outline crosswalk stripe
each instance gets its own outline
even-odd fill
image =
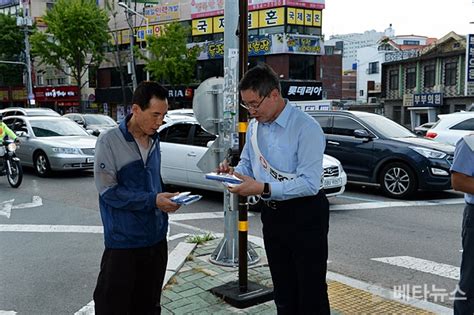
[[[396,266],[419,271],[435,275],[452,279],[456,280],[460,280],[460,268],[450,265],[431,261],[414,257],[406,256],[395,256],[391,257],[372,258],[372,260]]]

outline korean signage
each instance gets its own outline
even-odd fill
[[[77,86],[59,86],[57,87],[35,87],[34,90],[36,100],[40,102],[43,101],[79,101],[79,90]]]
[[[275,8],[250,12],[249,11],[248,18],[248,28],[251,29],[268,27],[284,25],[284,8],[283,7],[279,8]],[[192,36],[203,35],[215,33],[220,33],[224,32],[224,16],[222,15],[212,17],[205,17],[192,20]]]
[[[287,98],[291,101],[298,101],[321,100],[322,96],[323,87],[321,82],[309,81],[281,81],[282,95],[283,97]]]
[[[418,107],[425,107],[442,106],[443,104],[443,93],[421,93],[419,94],[414,94],[413,97],[413,106]]]
[[[254,56],[267,55],[271,54],[292,53],[318,55],[324,54],[324,48],[321,39],[317,36],[281,34],[273,34],[269,35],[250,36],[248,43],[248,56]],[[188,49],[196,45],[200,46],[200,55],[198,56],[198,60],[203,60],[223,58],[224,50],[224,44],[223,40],[213,41],[189,44],[187,45]]]
[[[287,10],[287,23],[290,24],[299,25],[312,26],[321,27],[322,14],[322,10],[312,10],[289,7]]]
[[[320,10],[325,8],[325,0],[248,0],[248,7],[249,11],[287,6],[297,7],[307,9],[316,9]],[[191,18],[193,19],[216,16],[224,14],[224,0],[191,0]]]
[[[468,34],[466,40],[467,43],[466,48],[466,78],[465,91],[465,95],[468,96],[474,95],[474,34]]]
[[[159,22],[175,20],[180,20],[180,10],[179,1],[175,0],[173,1],[168,1],[162,5],[153,6],[144,8],[144,15],[149,19],[149,23],[155,22]]]

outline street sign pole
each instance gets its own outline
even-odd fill
[[[239,97],[238,93],[239,71],[240,64],[240,75],[245,73],[247,62],[247,20],[248,16],[247,1],[226,0],[224,10],[224,109],[222,118],[224,123],[222,125],[223,132],[220,138],[225,148],[240,155],[245,139],[245,132],[247,124],[246,113],[239,113]],[[244,308],[268,301],[273,298],[273,290],[257,283],[248,281],[248,265],[257,263],[260,258],[248,242],[248,207],[247,198],[226,192],[224,200],[225,222],[226,222],[225,231],[231,231],[227,236],[225,232],[224,238],[211,256],[214,263],[219,263],[219,253],[234,254],[238,245],[239,279],[211,289],[212,293],[222,298],[228,303],[237,308]],[[245,121],[240,120],[237,125],[236,118],[238,112],[240,118],[244,117]],[[235,13],[240,12],[240,19]],[[228,125],[224,122],[232,122]],[[240,40],[236,37],[240,35]]]

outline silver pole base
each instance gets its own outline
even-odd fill
[[[238,267],[239,260],[238,253],[238,242],[235,242],[231,239],[230,241],[224,237],[210,256],[210,262],[217,265],[231,267]],[[256,252],[253,248],[252,243],[247,242],[247,257],[249,266],[253,265],[259,262],[260,258]]]

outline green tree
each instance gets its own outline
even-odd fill
[[[80,91],[87,82],[87,80],[84,76],[91,65],[99,66],[104,59],[106,47],[109,38],[108,27],[108,17],[105,11],[98,7],[95,0],[58,0],[55,4],[53,8],[46,13],[43,18],[47,25],[47,29],[44,33],[38,32],[31,36],[32,52],[41,59],[41,63],[45,63],[53,66],[57,69],[75,80]]]
[[[197,45],[189,50],[186,45],[186,39],[191,31],[178,22],[174,22],[167,25],[162,32],[161,36],[155,37],[151,36],[147,37],[147,43],[150,54],[150,58],[145,68],[156,79],[164,83],[168,83],[172,85],[182,84],[186,84],[190,83],[194,76],[197,59],[200,49]]]
[[[24,34],[19,26],[17,26],[15,17],[3,14],[0,14],[0,44],[0,61],[25,62],[23,51],[24,51]],[[9,86],[18,85],[22,84],[22,75],[25,69],[25,65],[19,65],[0,63],[0,85]]]

